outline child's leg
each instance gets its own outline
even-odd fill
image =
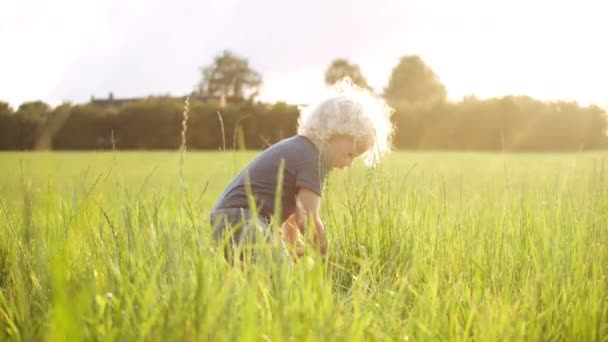
[[[260,247],[258,245],[263,243],[270,238],[269,225],[264,218],[260,217],[255,221],[252,214],[248,209],[240,208],[230,208],[228,209],[221,209],[212,213],[210,218],[213,231],[213,236],[219,243],[223,244],[225,257],[226,255],[231,261],[235,252],[239,254],[239,258],[243,260],[243,250],[248,250],[247,254],[251,254],[251,249]]]

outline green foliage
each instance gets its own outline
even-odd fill
[[[117,145],[125,149],[177,149],[180,144],[180,138],[183,104],[170,98],[150,98],[145,100],[127,104],[121,107],[116,118],[116,135]]]
[[[23,103],[13,115],[12,110],[5,102],[0,103],[0,150],[28,150],[34,148],[40,135],[50,116],[51,109],[46,103],[38,101]]]
[[[262,78],[260,74],[249,66],[248,60],[235,54],[227,50],[220,55],[216,57],[211,65],[201,69],[202,75],[199,84],[199,89],[202,94],[209,96],[222,96],[240,99],[249,98],[254,99],[257,95],[262,82]]]
[[[397,147],[412,149],[504,150],[579,150],[608,148],[608,140],[605,133],[607,114],[597,106],[582,107],[573,102],[541,102],[528,97],[507,97],[482,100],[467,97],[462,103],[438,103],[431,105],[404,103],[397,107],[393,119],[397,127],[397,134],[394,140]]]
[[[357,163],[352,171],[330,174],[321,211],[331,240],[329,258],[324,261],[314,254],[294,263],[281,256],[235,267],[226,263],[211,237],[207,216],[214,201],[234,174],[256,154],[240,152],[187,152],[184,176],[188,191],[184,194],[179,187],[178,168],[179,152],[111,152],[107,153],[2,153],[0,162],[0,246],[0,340],[188,340],[217,341],[304,340],[393,341],[397,340],[490,341],[513,340],[606,340],[608,336],[608,233],[604,230],[608,217],[608,161],[602,153],[551,154],[423,153],[393,153],[378,169],[370,170]]]
[[[431,68],[425,64],[419,56],[404,56],[400,60],[398,65],[393,69],[387,86],[384,91],[384,95],[388,103],[393,106],[401,106],[405,104],[418,104],[429,105],[446,102],[447,94],[445,88]]]
[[[13,110],[9,104],[5,102],[0,102],[0,150],[16,149],[16,142],[17,138],[15,134],[15,118],[13,115]]]
[[[13,114],[13,110],[11,106],[6,102],[0,101],[0,117],[5,116],[7,116]]]
[[[359,66],[355,64],[351,64],[348,60],[343,58],[333,60],[325,73],[325,83],[330,86],[341,80],[346,77],[349,77],[353,83],[361,88],[367,89],[371,89],[365,78],[362,74]]]
[[[394,141],[397,148],[411,149],[508,150],[581,150],[608,148],[608,140],[606,136],[606,112],[596,106],[583,107],[571,102],[541,102],[528,97],[508,97],[480,100],[470,97],[458,103],[414,103],[402,102],[392,117],[397,129]],[[181,141],[183,100],[169,97],[153,97],[116,106],[107,107],[91,104],[74,106],[67,103],[52,109],[42,106],[26,106],[14,114],[0,114],[0,149],[7,150],[32,149],[85,150],[108,149],[178,149]],[[282,103],[270,104],[246,102],[230,102],[223,108],[218,103],[198,101],[194,97],[191,101],[186,142],[189,149],[237,149],[242,148],[261,149],[296,133],[298,110],[295,106]]]
[[[16,113],[26,120],[32,122],[38,122],[42,123],[46,121],[51,109],[49,105],[41,101],[35,101],[31,102],[27,102],[20,105]]]
[[[69,114],[62,125],[54,135],[52,143],[53,148],[61,150],[62,149],[81,150],[108,149],[112,148],[112,138],[113,132],[116,126],[116,115],[111,111],[102,109],[93,105],[81,105],[72,107]]]
[[[397,110],[392,118],[396,126],[395,147],[405,149],[475,150],[529,151],[534,150],[586,150],[608,148],[607,112],[596,106],[583,107],[573,102],[543,102],[524,96],[508,96],[483,100],[469,97],[458,103],[446,102],[446,90],[430,67],[425,64],[419,56],[404,56],[393,70],[388,85],[384,90],[386,101]],[[53,109],[42,101],[23,103],[14,114],[8,103],[0,102],[0,150],[56,149],[60,150],[139,149],[172,150],[180,147],[185,98],[174,98],[166,96],[141,99],[122,99],[96,100],[84,105],[65,104]],[[296,134],[298,113],[296,106],[280,103],[272,104],[256,103],[254,99],[261,84],[261,75],[250,68],[248,60],[225,50],[211,65],[202,69],[200,93],[191,95],[186,143],[189,149],[262,149],[282,139]],[[345,59],[335,59],[326,70],[325,78],[326,84],[332,84],[346,76],[361,87],[370,89],[358,66]]]

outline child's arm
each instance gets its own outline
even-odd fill
[[[283,233],[283,237],[286,241],[287,242],[291,244],[295,243],[298,236],[298,227],[296,221],[296,214],[293,214],[284,222],[282,227]]]
[[[302,233],[306,232],[306,229],[309,223],[314,224],[315,229],[314,234],[314,240],[322,255],[325,255],[327,251],[327,242],[324,225],[319,215],[321,197],[311,190],[301,187],[298,192],[296,200],[301,203],[301,208],[304,219],[300,220],[296,216],[296,220],[298,227]]]
[[[293,246],[295,253],[297,257],[301,257],[304,253],[304,246],[299,238],[299,231],[298,233],[299,228],[297,224],[296,218],[296,214],[294,214],[289,217],[287,221],[284,222],[282,228],[284,241],[285,240],[288,244]]]

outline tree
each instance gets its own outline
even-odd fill
[[[11,106],[6,102],[0,101],[0,115],[9,115],[13,114],[13,110]]]
[[[199,90],[201,94],[208,96],[220,96],[223,105],[227,97],[240,100],[246,97],[252,99],[256,97],[262,82],[262,77],[258,72],[250,68],[248,60],[236,55],[226,49],[220,56],[215,57],[214,62],[210,65],[201,69],[202,75],[199,85]]]
[[[327,69],[325,73],[325,83],[331,86],[345,77],[349,77],[354,84],[362,88],[371,90],[371,88],[368,84],[366,79],[363,76],[358,65],[349,63],[347,59],[340,58],[334,60]]]
[[[26,120],[34,121],[39,122],[45,122],[51,110],[49,105],[41,101],[33,101],[31,102],[26,102],[20,105],[16,113]]]
[[[41,131],[35,143],[34,148],[36,150],[48,150],[52,149],[52,144],[53,138],[56,134],[63,126],[66,121],[70,116],[72,112],[73,107],[69,102],[65,102],[51,111],[45,124],[42,126]]]
[[[111,149],[116,146],[113,136],[113,131],[117,131],[116,124],[115,125],[117,116],[111,108],[106,108],[92,104],[72,106],[68,104],[64,104],[53,110],[60,119],[55,122],[60,125],[53,128],[51,143],[52,149],[65,150],[82,150]]]
[[[0,150],[6,150],[17,149],[16,142],[17,139],[15,135],[15,126],[16,118],[13,114],[13,110],[11,106],[6,102],[0,101]]]
[[[17,118],[16,133],[18,137],[18,149],[33,149],[39,136],[47,122],[51,113],[51,109],[49,105],[41,101],[33,101],[21,104],[15,114]]]
[[[144,100],[138,101],[124,105],[120,110],[116,119],[116,126],[115,137],[121,148],[132,149],[175,149],[180,147],[180,136],[182,119],[183,104],[179,101],[169,98],[149,98]]]
[[[384,89],[384,95],[386,99],[391,105],[396,106],[403,102],[412,103],[429,104],[445,102],[446,98],[446,92],[445,88],[431,68],[426,65],[419,56],[405,56],[401,58],[399,63],[392,71],[388,86]]]

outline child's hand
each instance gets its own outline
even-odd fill
[[[283,223],[282,227],[283,239],[290,244],[294,243],[298,237],[299,231],[298,233],[298,228],[295,222],[295,217],[293,214],[288,220]]]
[[[317,234],[315,234],[315,242],[322,256],[326,256],[328,247],[328,242],[324,231],[317,231]]]
[[[305,244],[301,241],[299,230],[295,220],[295,215],[293,215],[282,225],[282,235],[284,240],[294,251],[297,258],[302,257],[305,253]]]
[[[302,257],[305,253],[305,245],[300,241],[302,240],[298,239],[295,246],[295,253],[298,258]]]

